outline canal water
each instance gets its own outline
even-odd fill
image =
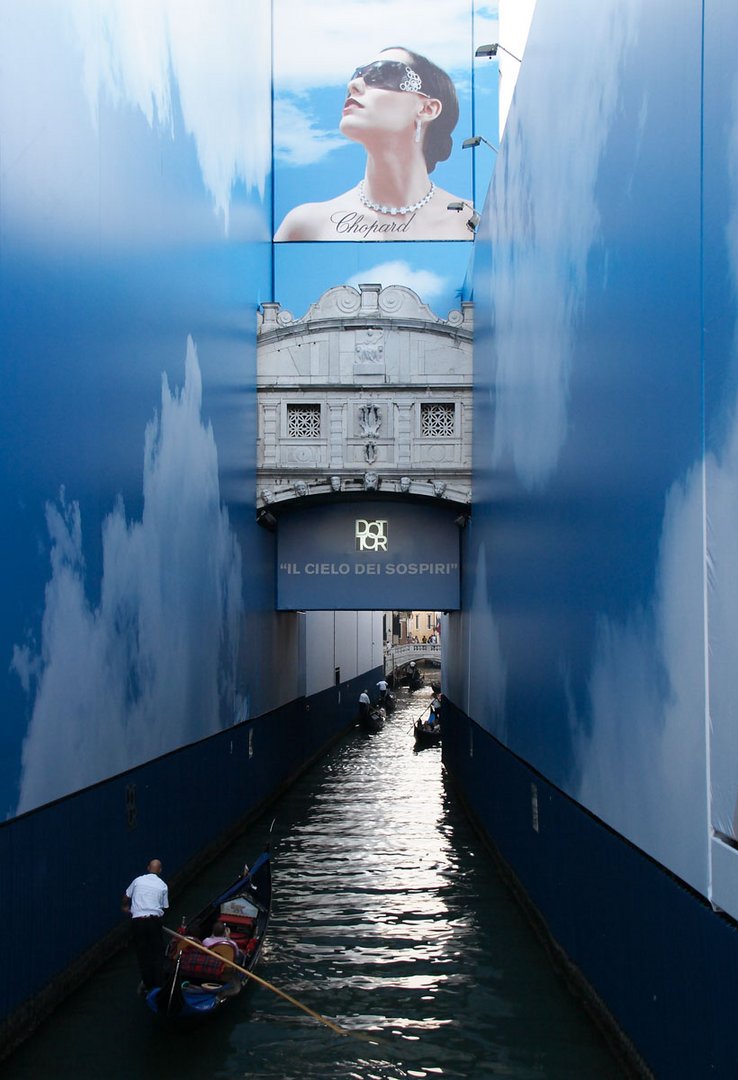
[[[434,1080],[440,1078],[542,1080],[613,1080],[624,1076],[594,1027],[551,968],[543,950],[470,827],[444,778],[439,747],[413,752],[412,721],[428,706],[430,691],[400,692],[397,709],[379,733],[350,732],[172,904],[168,925],[197,910],[261,850],[273,818],[274,908],[259,975],[353,1034],[338,1035],[262,986],[252,985],[222,1013],[201,1027],[172,1030],[161,1025],[135,994],[138,976],[131,952],[121,952],[59,1009],[0,1070],[14,1080],[233,1080],[237,1078],[293,1080]]]

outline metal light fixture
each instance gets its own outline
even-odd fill
[[[460,200],[447,203],[447,209],[459,212],[466,208],[471,211],[471,215],[466,224],[468,229],[473,233],[475,233],[480,221],[480,215],[470,203]]]
[[[492,149],[495,153],[499,152],[497,147],[496,147],[484,137],[479,135],[475,135],[466,139],[462,143],[462,148],[474,148],[483,143]]]
[[[501,50],[506,53],[519,63],[522,63],[522,60],[505,47],[498,43],[491,44],[485,45],[478,47],[475,51],[475,57],[482,57],[491,58],[497,55],[498,50]]]

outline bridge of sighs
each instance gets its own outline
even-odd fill
[[[465,525],[471,509],[472,304],[466,303],[442,320],[408,287],[367,284],[331,288],[299,319],[276,303],[263,305],[258,331],[258,432],[257,517],[261,525],[277,531],[278,607],[288,609],[369,609],[426,608],[424,592],[432,582],[434,606],[450,610],[459,606],[459,529]]]

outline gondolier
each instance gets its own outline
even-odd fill
[[[147,991],[161,984],[163,976],[163,938],[161,926],[164,912],[168,907],[168,887],[160,876],[162,869],[161,860],[153,859],[148,864],[147,873],[134,879],[128,887],[122,901],[122,909],[131,915],[133,944],[138,962],[143,986]]]

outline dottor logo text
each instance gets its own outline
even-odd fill
[[[356,551],[388,551],[388,541],[387,520],[377,520],[371,521],[363,519],[355,519],[355,529]]]

